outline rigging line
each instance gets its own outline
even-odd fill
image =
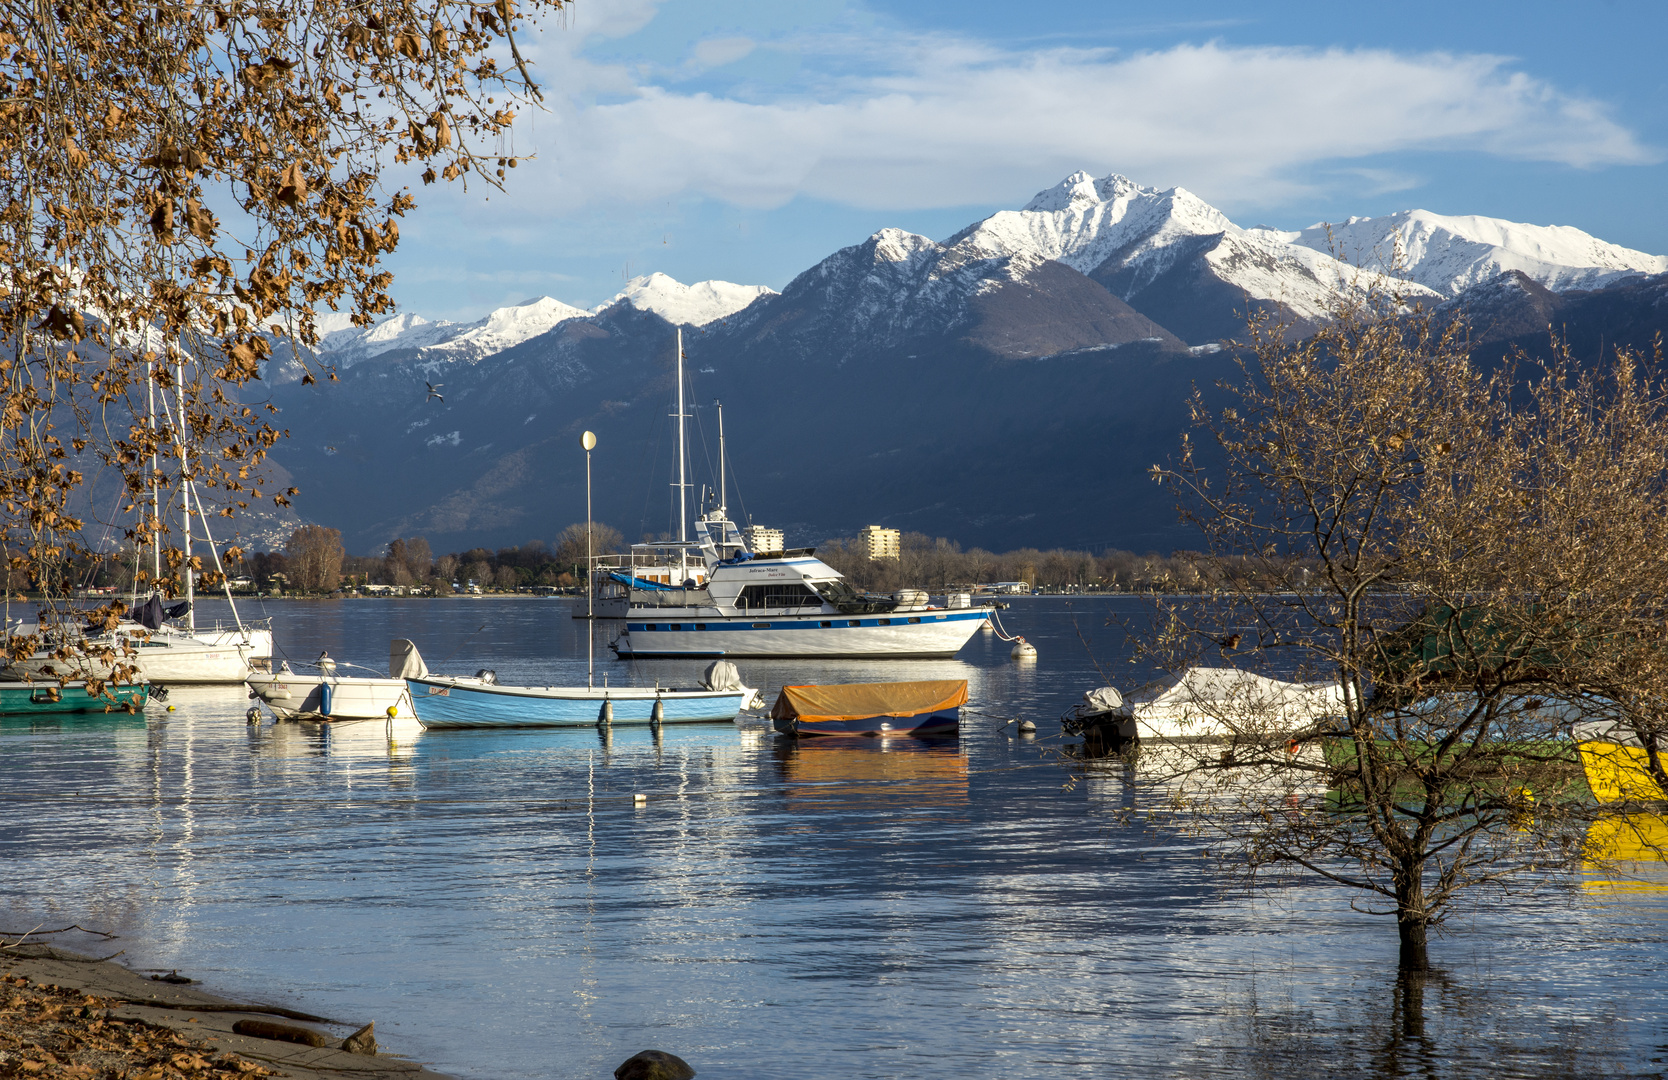
[[[105,528],[98,545],[98,550],[102,551],[105,543],[109,537],[110,530],[113,526],[113,520],[119,510],[122,500],[125,496],[126,492],[118,489],[117,497],[110,516],[112,520],[105,523]],[[82,588],[86,589],[89,585],[97,567],[97,563],[90,560],[87,570],[82,582]]]
[[[711,450],[706,440],[704,428],[700,422],[700,405],[695,405],[693,414],[696,420],[697,432],[703,459],[707,472],[708,482],[705,486],[709,487],[716,496],[716,481],[717,471],[713,465],[713,458]]]
[[[659,475],[650,462],[659,458],[661,444],[669,418],[664,418],[653,427],[654,436],[651,443],[644,443],[638,466],[638,476],[648,476],[650,482],[644,489],[644,501],[638,524],[637,532],[640,537],[648,531],[647,523],[653,492],[658,485]]]

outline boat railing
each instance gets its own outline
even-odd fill
[[[635,609],[640,608],[669,608],[708,607],[712,605],[710,593],[705,589],[679,589],[660,590],[631,590],[630,606]]]
[[[342,677],[364,677],[381,679],[390,677],[377,668],[344,661],[333,661],[326,666],[315,662],[281,660],[278,666],[270,670],[274,676],[316,673],[325,676],[336,675],[339,669],[351,669],[365,674]],[[297,669],[311,669],[308,673]]]
[[[228,622],[217,620],[212,623],[201,622],[197,623],[193,633],[200,634],[216,634],[252,631],[269,631],[271,627],[271,618],[241,620],[241,625],[237,622]]]

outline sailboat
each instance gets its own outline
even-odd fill
[[[686,406],[681,329],[677,341],[677,381],[679,536],[676,542],[633,546],[633,563],[664,566],[677,584],[661,586],[635,568],[599,611],[626,622],[610,645],[620,658],[695,657],[834,657],[879,658],[950,657],[961,649],[995,612],[994,606],[934,607],[918,589],[885,597],[859,592],[810,548],[751,552],[726,512],[724,437],[720,423],[718,500],[693,522],[696,537],[689,536],[685,439]],[[619,571],[603,571],[618,584]]]
[[[63,652],[62,645],[80,639],[80,628],[69,625],[7,626],[5,635],[37,634],[47,645],[27,657],[8,661],[0,672],[0,680],[27,681],[110,678],[115,667],[129,664],[138,669],[138,680],[155,684],[240,684],[251,672],[268,670],[274,642],[269,620],[244,620],[239,613],[194,480],[190,479],[183,396],[176,395],[179,406],[174,442],[181,461],[179,507],[185,563],[183,601],[169,605],[155,592],[141,604],[134,596],[128,618],[113,632],[93,639],[68,659],[53,654]],[[193,515],[200,522],[203,540],[223,584],[232,622],[198,625],[195,609],[195,575],[189,568],[194,555]],[[153,546],[153,582],[162,578],[160,539]],[[160,488],[152,482],[153,512],[160,521],[162,510]],[[156,424],[156,388],[153,380],[148,421],[154,431]],[[176,385],[184,386],[183,362],[177,362]],[[156,455],[152,454],[152,475],[157,475]]]

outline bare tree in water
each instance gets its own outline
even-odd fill
[[[1154,471],[1173,485],[1207,542],[1200,569],[1216,586],[1209,599],[1162,602],[1149,646],[1167,671],[1199,665],[1337,684],[1341,692],[1322,720],[1301,699],[1229,681],[1237,689],[1193,710],[1183,726],[1200,739],[1149,743],[1139,751],[1143,771],[1165,778],[1171,799],[1158,813],[1203,837],[1224,864],[1254,884],[1279,871],[1313,874],[1359,891],[1358,908],[1395,917],[1402,971],[1428,969],[1428,936],[1461,897],[1604,859],[1587,834],[1599,814],[1644,812],[1638,801],[1600,810],[1589,793],[1570,733],[1577,722],[1622,720],[1650,728],[1651,712],[1640,700],[1664,690],[1662,582],[1668,580],[1668,406],[1657,364],[1622,350],[1585,373],[1563,360],[1535,370],[1521,359],[1486,373],[1472,362],[1462,324],[1409,308],[1394,292],[1378,290],[1338,300],[1334,320],[1312,338],[1294,343],[1270,320],[1255,322],[1226,409],[1194,396],[1194,420],[1220,448],[1222,465],[1206,468],[1186,449],[1179,467]]]

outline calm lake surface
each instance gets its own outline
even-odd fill
[[[143,716],[0,722],[0,930],[76,922],[121,933],[120,942],[64,941],[148,969],[179,969],[216,989],[356,1022],[374,1019],[384,1047],[463,1078],[604,1078],[631,1053],[653,1046],[683,1055],[707,1078],[1362,1076],[1663,1076],[1668,1060],[1668,894],[1648,884],[1619,891],[1571,882],[1461,910],[1434,946],[1421,1023],[1410,1023],[1396,985],[1393,920],[1350,910],[1351,893],[1306,879],[1257,898],[1232,890],[1189,839],[1120,816],[1163,795],[1114,769],[1074,782],[1059,758],[1058,714],[1099,681],[1089,650],[1124,689],[1142,680],[1110,615],[1137,616],[1134,600],[1021,598],[1003,620],[1039,646],[1040,660],[1022,665],[988,632],[949,662],[741,662],[742,677],[771,695],[784,682],[966,677],[978,712],[948,744],[798,745],[759,723],[670,727],[658,743],[647,729],[441,732],[382,725],[246,724],[243,688],[178,689]],[[267,603],[282,653],[305,662],[326,647],[337,659],[385,669],[389,637],[416,639],[432,669],[465,673],[492,666],[503,682],[583,682],[586,632],[566,601],[462,600]],[[704,663],[613,660],[599,647],[597,666],[615,684],[692,684]],[[1035,718],[1040,738],[1022,742],[1001,718]]]

